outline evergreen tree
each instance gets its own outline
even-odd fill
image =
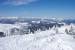
[[[69,32],[67,28],[66,27],[65,31],[68,35],[69,33]]]

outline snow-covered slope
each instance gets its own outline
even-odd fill
[[[65,33],[59,32],[57,34],[54,28],[53,29],[39,32],[37,32],[34,34],[21,35],[11,36],[0,38],[0,50],[74,50],[75,48],[75,40],[72,36]],[[61,30],[61,29],[60,28],[60,30]]]
[[[6,35],[9,34],[10,29],[15,27],[19,27],[20,26],[9,24],[0,24],[0,32],[4,32]]]
[[[17,34],[17,35],[21,33],[19,33],[20,31],[19,30],[23,30],[24,27],[24,30],[27,30],[27,27],[30,25],[28,23],[15,23],[15,24],[0,24],[0,32],[3,32],[7,36],[12,34]],[[14,33],[17,32],[17,33]],[[13,31],[13,32],[12,32]],[[22,33],[21,34],[22,34]]]

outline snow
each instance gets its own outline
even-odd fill
[[[41,22],[39,21],[32,21],[32,23],[37,23],[37,24]]]
[[[10,29],[16,27],[16,28],[20,28],[20,26],[18,25],[14,25],[16,24],[12,25],[14,24],[0,24],[0,32],[4,32],[6,35],[10,34]]]
[[[5,35],[8,36],[12,34],[10,31],[12,31],[10,30],[16,28],[19,29],[24,29],[22,28],[26,29],[25,28],[27,29],[28,25],[29,26],[31,25],[27,23],[16,23],[14,24],[0,24],[0,32],[4,32]],[[18,32],[17,34],[19,34]]]
[[[66,31],[64,29],[68,28],[69,30],[70,26],[66,25],[67,26],[63,26],[60,28],[58,28],[58,33],[56,33],[55,28],[53,28],[49,30],[38,32],[37,32],[34,34],[29,34],[25,35],[27,34],[23,35],[16,35],[4,37],[0,38],[0,50],[74,50],[75,48],[75,40],[72,36],[67,34],[63,31]]]

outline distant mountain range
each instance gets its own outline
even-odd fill
[[[21,18],[13,17],[7,17],[9,18],[5,17],[5,18],[0,17],[0,23],[9,24],[13,24],[17,22],[21,22],[25,23],[23,22],[31,23],[35,23],[33,22],[39,23],[37,22],[41,22],[45,23],[43,22],[50,23],[62,23],[63,22],[67,24],[74,23],[75,23],[75,19],[62,19],[58,18],[60,19],[52,18],[49,19],[45,18],[41,19],[43,18],[23,18],[19,17]]]

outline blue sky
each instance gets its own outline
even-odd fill
[[[28,17],[26,16],[31,17],[57,17],[62,18],[60,17],[65,18],[69,17],[67,18],[73,17],[74,19],[75,15],[75,0],[0,0],[0,16],[6,16],[4,17],[9,16],[23,16]]]

